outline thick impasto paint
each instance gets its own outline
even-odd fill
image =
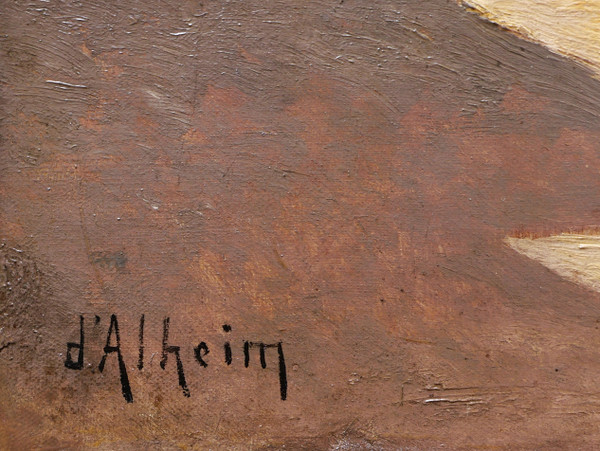
[[[112,2],[97,0],[88,2],[4,1],[0,18],[1,121],[0,220],[0,449],[169,449],[596,449],[599,445],[600,303],[596,274],[600,148],[600,83],[592,66],[564,57],[570,51],[532,33],[525,40],[453,1],[374,1]],[[582,50],[599,41],[578,36]]]

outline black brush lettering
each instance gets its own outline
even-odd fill
[[[203,367],[207,367],[208,365],[203,358],[204,357],[209,353],[208,345],[204,342],[200,342],[198,346],[194,348],[194,351],[195,357],[199,364]]]
[[[76,370],[80,370],[83,368],[84,352],[84,319],[83,315],[80,315],[80,338],[79,343],[71,342],[67,342],[67,351],[66,358],[64,364],[67,368]],[[78,358],[76,362],[72,360],[71,351],[73,349],[78,349]]]
[[[168,358],[168,354],[171,353],[175,355],[179,384],[181,386],[184,396],[190,397],[190,392],[186,381],[182,362],[180,356],[180,347],[169,345],[168,342],[169,328],[170,318],[164,318],[163,327],[162,358],[160,364],[161,367],[164,371]]]
[[[121,353],[120,344],[120,336],[116,314],[111,315],[111,320],[107,336],[106,344],[104,348],[104,354],[99,365],[99,371],[103,372],[108,354],[116,352],[117,353],[122,391],[125,400],[129,403],[133,402],[133,398],[127,374],[126,366]],[[116,341],[116,346],[111,346],[110,344],[113,331],[114,330]]]
[[[144,364],[144,328],[145,316],[143,313],[140,318],[139,333],[139,341],[138,364],[138,369],[142,371]]]

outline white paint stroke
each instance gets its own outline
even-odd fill
[[[488,20],[513,31],[532,41],[540,43],[554,52],[577,60],[592,68],[598,78],[600,74],[600,0],[458,0],[465,6]]]
[[[563,234],[540,238],[518,238],[508,237],[504,240],[509,246],[518,252],[542,264],[557,274],[574,282],[596,291],[600,291],[600,235],[563,233]]]

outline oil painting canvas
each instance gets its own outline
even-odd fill
[[[0,3],[0,450],[270,450],[599,449],[600,439],[600,157],[600,1],[553,0],[310,0],[303,2],[276,0],[89,1],[17,0]]]

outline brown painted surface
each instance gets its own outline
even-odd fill
[[[519,34],[525,38],[542,44],[555,52],[577,60],[591,68],[596,72],[596,78],[600,73],[600,29],[597,25],[600,21],[600,0],[595,0],[460,0],[463,5],[488,20]]]
[[[3,2],[0,20],[2,108],[0,178],[2,290],[0,294],[0,449],[411,449],[590,449],[600,447],[600,294],[566,280],[507,246],[506,235],[557,233],[600,224],[599,184],[600,86],[588,70],[510,34],[446,1],[346,1],[338,2]],[[255,348],[248,368],[244,367],[243,341],[283,342],[288,382],[287,400],[281,401],[275,349],[267,349],[267,369],[261,369]],[[98,371],[112,313],[118,317],[122,352],[134,401],[128,404],[122,395],[116,353],[109,353],[103,373]],[[170,317],[169,344],[179,346],[190,398],[179,387],[174,353],[160,368],[164,317]],[[79,341],[79,315],[84,315],[85,359],[81,371],[64,367],[68,342]],[[138,326],[144,313],[144,369],[138,370]],[[204,340],[210,348],[205,369],[194,358],[193,348]],[[232,343],[233,364],[224,364],[223,343]]]

